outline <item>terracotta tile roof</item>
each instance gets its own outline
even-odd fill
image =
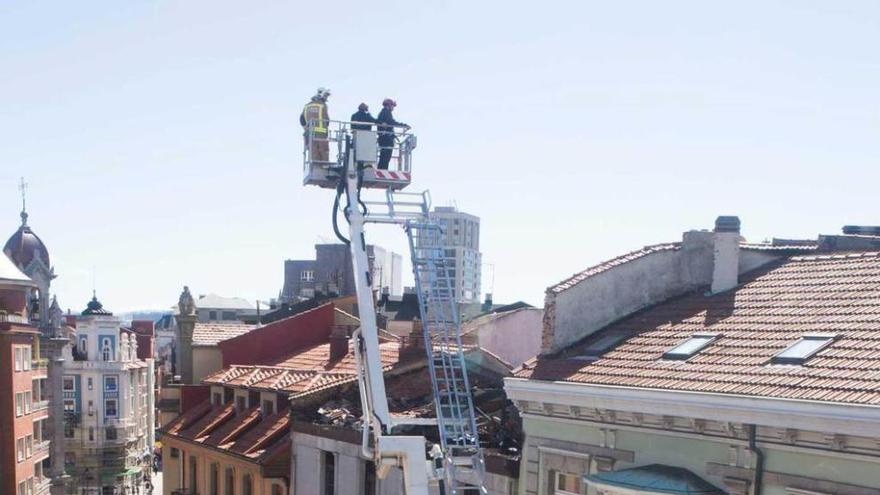
[[[601,263],[575,274],[559,283],[547,289],[550,292],[558,293],[576,285],[587,278],[591,277],[615,267],[657,252],[679,250],[682,243],[666,243],[648,246]]]
[[[207,401],[196,406],[177,417],[160,429],[166,433],[176,435],[189,428],[202,418],[205,414],[211,410],[211,405]]]
[[[196,322],[193,332],[193,346],[215,346],[220,342],[226,340],[242,335],[256,328],[256,325],[252,325],[240,323],[233,323],[211,322],[208,323]]]
[[[554,356],[540,357],[528,362],[514,374],[523,378],[676,390],[695,391],[860,404],[880,404],[880,252],[792,256],[742,276],[743,283],[734,290],[709,296],[700,290],[635,313],[614,323]],[[770,364],[771,358],[807,333],[835,334],[837,339],[800,365]],[[698,332],[717,333],[720,337],[686,361],[662,360],[663,353]],[[627,338],[597,359],[589,360],[583,357],[585,347],[610,333],[624,333]]]
[[[215,430],[222,423],[234,415],[234,405],[230,403],[223,406],[215,406],[210,408],[210,413],[203,416],[186,429],[177,434],[182,437],[194,440],[202,440]]]
[[[229,421],[224,423],[205,439],[203,443],[216,447],[226,449],[242,434],[247,430],[257,424],[261,419],[260,409],[258,405],[236,415]]]
[[[258,457],[278,439],[279,435],[285,435],[288,431],[290,419],[289,410],[283,409],[277,413],[263,418],[258,424],[249,430],[243,435],[232,445],[231,450],[249,457]]]
[[[270,365],[235,365],[206,377],[203,382],[207,384],[241,387],[252,389],[299,394],[354,380],[357,374],[352,347],[342,359],[330,361],[330,344],[319,344],[292,354]],[[399,362],[400,342],[380,342],[380,353],[384,369],[389,369]]]

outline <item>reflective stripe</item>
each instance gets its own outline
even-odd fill
[[[327,131],[326,122],[324,114],[324,108],[322,104],[313,102],[305,105],[303,112],[304,118],[307,122],[313,122],[314,124],[313,131],[321,133],[326,133]]]

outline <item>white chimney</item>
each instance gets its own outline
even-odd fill
[[[736,287],[738,283],[740,228],[740,219],[735,216],[720,216],[716,219],[714,233],[714,263],[711,290],[712,294],[726,291]]]

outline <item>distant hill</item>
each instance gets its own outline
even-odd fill
[[[163,315],[171,314],[171,310],[140,310],[122,313],[117,315],[120,319],[126,322],[129,322],[133,320],[143,320],[158,321]]]

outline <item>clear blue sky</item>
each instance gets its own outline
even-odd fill
[[[646,244],[675,240],[687,229],[710,227],[718,214],[738,214],[748,239],[836,232],[846,223],[877,224],[880,175],[880,3],[811,1],[764,2],[319,2],[148,1],[140,2],[0,2],[0,232],[12,233],[18,224],[19,198],[15,183],[22,174],[29,183],[30,223],[49,246],[59,278],[55,284],[63,307],[81,310],[91,294],[93,266],[99,296],[112,311],[170,306],[186,283],[194,291],[267,299],[281,288],[283,259],[312,256],[314,242],[332,238],[329,191],[301,187],[301,138],[297,115],[317,86],[331,87],[330,115],[345,117],[364,99],[377,111],[383,96],[399,101],[396,117],[413,125],[419,137],[413,188],[430,188],[437,204],[452,204],[481,217],[483,260],[494,265],[496,300],[542,303],[544,287],[594,263]],[[373,230],[370,239],[403,253],[403,233]]]

